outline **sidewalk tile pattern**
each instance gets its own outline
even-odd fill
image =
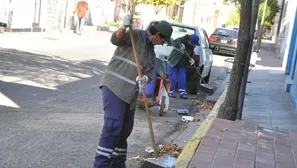
[[[205,137],[204,137],[188,167],[189,168],[296,168],[297,150],[297,132],[282,131],[277,131],[261,127],[249,121],[231,121],[220,119],[216,119],[210,128]]]
[[[243,114],[243,119],[257,123],[264,127],[272,129],[285,130],[297,130],[297,112],[293,108],[292,98],[291,98],[290,94],[285,91],[285,73],[282,69],[282,61],[277,56],[272,43],[264,43],[260,45],[262,48],[259,54],[259,59],[256,63],[256,67],[250,72],[248,79],[251,83],[247,83],[247,94],[245,98]]]

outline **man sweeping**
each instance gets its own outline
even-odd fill
[[[173,30],[169,23],[165,21],[156,22],[147,29],[149,30],[133,30],[136,43],[137,52],[139,53],[139,60],[143,76],[139,77],[137,73],[137,69],[135,61],[129,32],[126,32],[127,27],[132,25],[132,15],[126,15],[123,20],[123,26],[111,35],[111,43],[117,47],[111,60],[106,69],[101,81],[100,87],[102,91],[104,118],[104,124],[97,149],[93,168],[126,168],[125,164],[127,152],[127,139],[130,135],[132,131],[134,123],[134,117],[137,97],[138,95],[138,87],[143,88],[152,78],[154,67],[155,54],[154,51],[154,45],[162,44],[166,41],[170,46],[171,42],[170,38]]]
[[[191,57],[194,55],[194,49],[195,47],[200,45],[199,42],[199,37],[195,34],[191,34],[193,35],[186,35],[176,39],[173,43],[173,46],[179,49],[177,50],[181,52],[175,52],[171,54],[168,60],[168,64],[167,68],[170,78],[172,84],[170,90],[169,96],[175,99],[175,95],[176,83],[178,80],[178,90],[180,93],[180,98],[183,99],[188,99],[187,93],[186,90],[186,69],[189,63],[190,63],[192,66],[195,62],[193,58],[188,58],[187,55]]]

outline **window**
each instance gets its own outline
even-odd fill
[[[200,46],[203,48],[209,48],[209,44],[206,33],[204,30],[200,29],[199,31],[200,35],[200,39],[199,43],[200,41]]]
[[[226,36],[237,37],[238,35],[238,31],[236,30],[230,29],[218,28],[214,31],[213,35],[222,35]]]
[[[185,34],[192,35],[190,34],[195,34],[195,30],[194,29],[182,27],[178,26],[172,25],[173,31],[172,36],[171,36],[174,40],[178,38],[187,35]]]

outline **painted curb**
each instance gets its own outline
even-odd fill
[[[195,153],[198,146],[212,124],[218,113],[220,107],[223,102],[224,102],[227,90],[227,88],[226,88],[215,104],[213,108],[210,113],[209,113],[205,119],[201,124],[195,131],[194,135],[192,137],[188,142],[184,148],[182,152],[177,159],[175,163],[175,168],[187,168],[191,161]]]

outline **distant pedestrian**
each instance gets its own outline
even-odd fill
[[[8,7],[9,5],[7,1],[3,1],[1,2],[0,0],[0,33],[3,33],[5,30],[7,26],[8,18]]]
[[[82,0],[78,2],[76,7],[73,13],[74,15],[77,14],[76,32],[76,33],[80,35],[82,34],[83,27],[85,23],[86,17],[87,19],[88,11],[89,11],[88,2],[86,0]]]

